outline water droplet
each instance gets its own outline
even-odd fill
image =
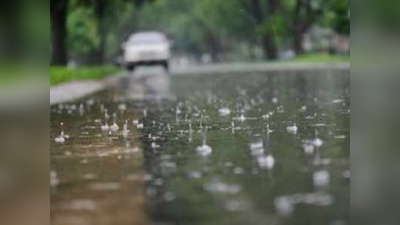
[[[330,181],[330,175],[328,171],[323,170],[321,171],[314,172],[313,176],[313,180],[314,186],[319,187],[325,187],[329,185]]]
[[[257,161],[259,166],[262,168],[268,169],[269,170],[274,168],[275,163],[275,159],[272,155],[269,155],[265,156],[261,156],[257,157]]]
[[[111,126],[110,127],[110,131],[113,132],[117,132],[119,130],[119,126],[115,123]]]
[[[286,128],[287,132],[293,134],[297,134],[298,128],[295,122],[293,125],[294,126],[289,126]]]
[[[292,202],[290,198],[285,196],[281,197],[279,197],[275,199],[275,207],[279,215],[280,214],[282,216],[286,216],[290,215],[293,211],[294,207]]]
[[[226,108],[222,108],[218,110],[219,114],[222,116],[227,116],[231,114],[231,110],[230,109],[225,107]]]

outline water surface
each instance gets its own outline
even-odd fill
[[[52,192],[52,224],[230,224],[294,224],[299,225],[350,224],[350,80],[349,71],[309,71],[305,72],[271,72],[267,73],[172,76],[160,73],[140,73],[126,78],[117,86],[75,103],[53,106],[51,110],[51,164],[53,185]],[[120,127],[117,132],[102,131],[100,127],[107,122],[109,126],[115,122]],[[56,143],[55,139],[63,129],[67,136],[64,143]],[[125,122],[129,132],[123,129]]]

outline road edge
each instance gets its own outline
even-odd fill
[[[99,80],[88,80],[74,81],[57,85],[50,88],[50,105],[52,105],[69,102],[77,100],[95,93],[101,91],[105,89],[109,86],[116,84],[122,77],[127,74],[120,72],[118,74],[107,76],[106,78]]]
[[[214,64],[190,66],[183,68],[176,68],[171,71],[171,75],[175,76],[195,74],[200,75],[215,74],[238,73],[276,72],[283,71],[301,71],[324,70],[350,70],[351,68],[350,63],[345,62],[331,63],[293,63],[289,62],[287,63],[230,63]],[[68,83],[61,84],[56,86],[50,87],[50,105],[52,105],[69,102],[85,97],[105,89],[110,86],[117,84],[121,78],[128,76],[127,72],[119,72],[118,74],[112,75],[100,80],[73,81]]]

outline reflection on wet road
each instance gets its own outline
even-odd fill
[[[329,224],[350,224],[350,82],[349,71],[279,72],[244,74],[169,76],[159,71],[139,71],[134,75],[123,79],[119,85],[76,103],[59,105],[51,107],[51,169],[50,180],[52,191],[51,208],[52,224],[119,224],[279,224],[314,225]]]

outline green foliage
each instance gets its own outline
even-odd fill
[[[329,25],[332,29],[340,34],[350,34],[350,0],[330,0],[326,14],[326,17],[328,21],[328,27]]]
[[[254,53],[261,48],[260,40],[264,34],[272,34],[274,41],[278,48],[285,49],[293,39],[294,14],[297,3],[301,0],[283,0],[279,2],[281,8],[270,15],[270,1],[260,0],[262,11],[266,16],[262,23],[256,23],[252,10],[249,8],[251,1],[244,0],[165,0],[143,1],[148,3],[142,5],[133,0],[106,0],[106,18],[104,22],[107,31],[106,38],[106,55],[109,60],[120,52],[120,44],[127,39],[130,34],[138,31],[155,30],[167,33],[174,42],[175,51],[199,56],[204,53],[209,53],[214,47],[212,41],[216,41],[224,55],[240,54],[247,51],[246,55],[259,55]],[[70,12],[68,18],[68,24],[69,36],[68,41],[70,55],[75,59],[90,58],[98,47],[100,42],[99,38],[98,23],[93,6],[93,0],[70,0]],[[314,0],[312,6],[313,11],[319,13],[315,20],[310,19],[310,26],[315,25],[329,27],[341,34],[350,34],[350,0]],[[300,21],[304,21],[309,15],[303,11],[300,16]],[[248,49],[243,51],[244,46]]]
[[[68,18],[68,29],[70,32],[68,38],[68,43],[69,49],[72,57],[77,57],[89,54],[96,49],[100,41],[97,34],[97,28],[96,21],[94,18],[94,14],[92,9],[86,8],[81,7],[79,8],[73,9]]]
[[[101,40],[100,41],[99,21],[95,11],[94,5],[97,0],[71,0],[69,5],[68,24],[68,29],[69,33],[68,38],[68,48],[71,58],[80,61],[84,63],[93,56],[99,48]],[[105,17],[102,24],[105,29],[106,35],[105,39],[106,43],[106,58],[110,58],[116,55],[120,49],[120,45],[122,41],[122,37],[127,37],[136,27],[136,10],[132,1],[124,0],[117,0],[107,1],[107,0],[103,2],[105,9]]]
[[[312,53],[308,54],[302,55],[294,59],[295,62],[301,62],[318,63],[322,63],[341,62],[350,62],[350,56],[330,55],[331,54],[321,53]]]
[[[108,66],[102,66],[98,67],[81,67],[77,68],[57,67],[51,67],[50,70],[50,85],[54,85],[75,80],[86,80],[103,78],[103,77],[117,73],[120,69],[118,67]]]

